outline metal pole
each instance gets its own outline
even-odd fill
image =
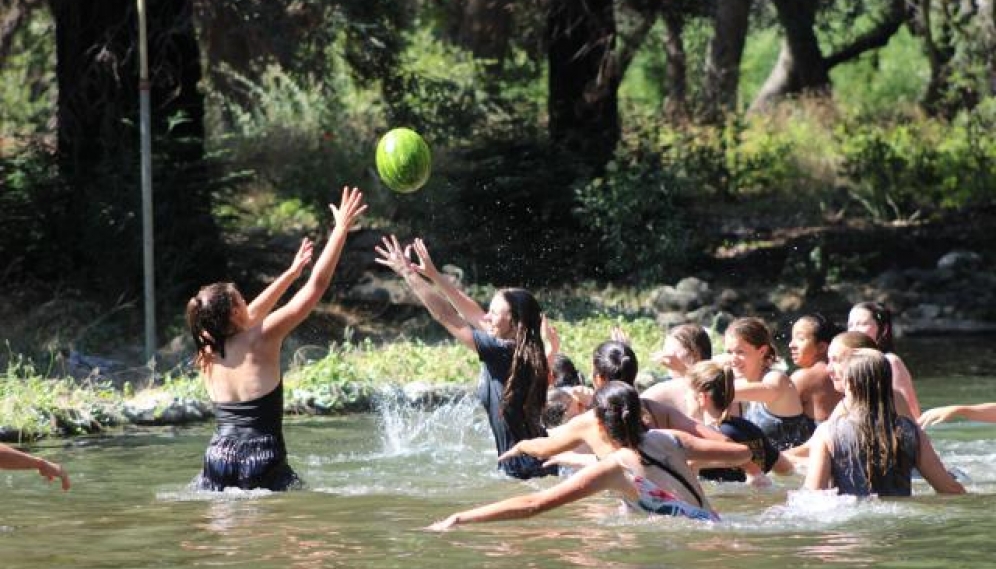
[[[148,66],[148,54],[146,28],[146,0],[137,0],[139,28],[140,77],[139,82],[140,108],[141,170],[143,244],[144,300],[145,332],[145,359],[154,374],[156,346],[155,316],[154,259],[153,204],[152,189],[151,150],[150,99],[150,86]]]

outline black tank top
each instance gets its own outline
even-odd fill
[[[226,435],[243,436],[274,435],[278,437],[282,436],[283,400],[282,380],[270,393],[253,400],[238,402],[214,402],[214,407],[217,423],[216,432]]]

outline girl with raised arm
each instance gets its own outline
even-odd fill
[[[339,206],[330,205],[335,221],[335,226],[306,283],[282,306],[274,310],[275,305],[312,259],[313,245],[307,238],[303,241],[290,267],[250,303],[246,303],[238,289],[230,283],[217,283],[203,287],[187,304],[186,319],[197,349],[196,359],[215,409],[217,423],[215,433],[205,453],[202,472],[193,481],[194,488],[217,491],[227,488],[285,490],[302,485],[300,479],[288,464],[282,431],[283,409],[283,388],[280,364],[280,352],[283,341],[311,312],[328,288],[351,226],[366,208],[359,190],[344,188]]]
[[[611,450],[567,479],[552,487],[529,495],[515,497],[454,514],[430,527],[434,530],[443,530],[462,524],[526,518],[603,491],[612,491],[618,494],[631,509],[650,514],[684,517],[711,522],[718,519],[687,463],[689,459],[714,459],[713,454],[687,450],[669,431],[647,430],[641,417],[641,401],[635,388],[622,382],[609,382],[595,393],[594,410],[598,423],[610,445]],[[750,453],[745,447],[740,447],[738,460],[746,461]]]
[[[893,402],[892,368],[885,356],[877,350],[859,348],[852,353],[844,372],[845,397],[843,403],[845,410],[842,416],[832,418],[820,426],[810,443],[809,466],[804,486],[809,489],[836,488],[840,494],[858,495],[911,496],[912,468],[916,468],[938,493],[964,494],[964,488],[945,469],[926,435],[914,421],[897,413]]]
[[[541,417],[545,406],[549,379],[548,362],[542,337],[542,317],[540,305],[532,294],[521,288],[500,289],[493,297],[487,312],[437,270],[423,241],[417,238],[413,244],[403,248],[395,237],[384,238],[381,248],[377,246],[377,262],[388,267],[401,277],[437,321],[458,341],[476,352],[482,364],[477,394],[486,411],[499,456],[521,440],[546,436]],[[556,474],[556,467],[544,467],[539,460],[525,455],[499,460],[499,466],[510,476],[522,479]],[[415,264],[409,260],[411,250],[419,261]]]
[[[792,362],[798,367],[789,375],[798,392],[803,406],[804,413],[818,424],[828,419],[843,395],[835,389],[831,380],[828,363],[828,348],[836,333],[834,326],[824,317],[816,312],[800,317],[792,326],[789,347]]]

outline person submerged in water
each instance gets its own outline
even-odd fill
[[[530,517],[603,491],[614,491],[633,510],[652,514],[715,521],[720,519],[707,500],[693,473],[687,465],[688,460],[729,459],[726,452],[715,453],[686,449],[670,431],[647,429],[643,421],[641,400],[635,388],[622,382],[612,381],[599,388],[594,397],[594,413],[612,450],[553,487],[528,495],[515,497],[454,514],[430,526],[432,530],[445,530],[457,525]],[[736,460],[745,461],[750,458],[750,451],[741,445]]]
[[[37,457],[4,444],[0,443],[0,469],[7,470],[37,470],[40,475],[50,481],[58,478],[61,483],[62,491],[70,490],[70,478],[65,469],[59,464]]]
[[[841,494],[864,496],[875,494],[879,496],[910,496],[912,491],[912,471],[914,467],[939,494],[962,494],[965,488],[947,472],[927,436],[914,420],[896,413],[893,397],[892,368],[888,358],[877,350],[862,348],[853,352],[844,371],[845,396],[843,402],[846,411],[840,416],[833,417],[818,428],[810,443],[809,464],[804,487],[813,490],[835,488]]]
[[[202,471],[191,484],[197,489],[219,491],[229,487],[280,491],[302,486],[300,479],[287,462],[282,430],[283,410],[283,389],[280,365],[280,352],[284,338],[310,314],[328,288],[351,226],[365,210],[362,193],[357,189],[344,188],[339,206],[330,205],[335,221],[335,226],[307,281],[285,305],[273,310],[281,297],[312,260],[313,242],[304,239],[290,267],[249,304],[232,283],[217,283],[203,287],[187,304],[186,319],[197,349],[197,361],[216,412],[216,430],[205,453]]]
[[[383,239],[382,245],[376,248],[378,255],[377,262],[389,268],[401,277],[434,318],[459,342],[475,352],[482,363],[477,395],[487,414],[499,456],[521,440],[547,436],[542,421],[550,377],[548,360],[542,335],[543,318],[539,303],[529,291],[519,288],[504,288],[494,294],[487,312],[436,268],[423,241],[419,238],[404,248],[395,236]],[[507,475],[522,479],[557,474],[557,468],[543,466],[542,462],[532,457],[510,457],[499,461],[499,466]],[[408,257],[413,250],[419,261],[414,264]]]

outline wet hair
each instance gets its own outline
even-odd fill
[[[593,356],[593,372],[606,382],[619,381],[630,385],[634,384],[638,370],[638,361],[635,353],[630,346],[622,342],[612,340],[601,343],[595,350]]]
[[[541,331],[541,309],[537,300],[530,292],[520,288],[508,288],[497,291],[509,306],[511,323],[514,331],[514,345],[509,377],[505,383],[500,409],[501,415],[514,435],[520,440],[543,435],[541,416],[546,403],[549,373]]]
[[[203,370],[215,354],[224,359],[226,340],[237,331],[232,321],[232,314],[239,291],[232,283],[215,283],[203,287],[188,301],[186,309],[186,320],[198,353],[195,362]]]
[[[816,341],[829,344],[840,331],[839,327],[820,313],[818,312],[804,315],[797,320],[797,322],[805,322],[811,324],[813,331],[813,335]]]
[[[688,372],[691,387],[695,392],[708,394],[714,405],[722,412],[721,420],[728,419],[728,410],[735,397],[735,378],[732,369],[727,366],[721,366],[714,362],[707,360],[695,364]]]
[[[859,309],[867,311],[871,314],[877,325],[878,330],[877,337],[873,338],[881,351],[888,353],[894,351],[894,345],[892,321],[892,313],[885,305],[879,302],[873,302],[872,301],[856,303],[851,310]]]
[[[628,448],[636,449],[642,441],[647,429],[642,420],[642,405],[638,392],[632,385],[617,381],[610,381],[595,392],[593,406],[596,418],[612,440]]]
[[[768,349],[764,359],[770,364],[776,361],[778,356],[777,349],[773,342],[770,331],[767,326],[760,318],[752,317],[742,317],[734,320],[729,326],[726,331],[726,335],[732,335],[740,339],[757,348],[767,346]]]
[[[863,332],[851,331],[846,331],[837,335],[832,339],[849,350],[854,350],[864,348],[873,349],[878,350],[878,344],[869,336]]]
[[[551,370],[554,378],[553,387],[566,387],[579,386],[584,384],[583,378],[570,357],[560,353],[554,356]]]
[[[891,365],[883,353],[876,349],[860,348],[852,352],[844,372],[844,381],[850,395],[849,416],[857,421],[858,444],[867,461],[865,465],[866,479],[872,484],[893,469],[895,461],[899,459],[899,436],[895,429],[897,413],[895,408]]]
[[[670,329],[667,335],[677,341],[681,346],[687,350],[693,361],[685,363],[690,365],[703,360],[707,360],[712,358],[712,345],[710,337],[703,327],[697,324],[683,324]]]
[[[553,388],[548,391],[546,405],[542,414],[542,420],[545,427],[549,429],[560,425],[565,422],[567,412],[570,406],[575,401],[572,395],[566,388]]]

